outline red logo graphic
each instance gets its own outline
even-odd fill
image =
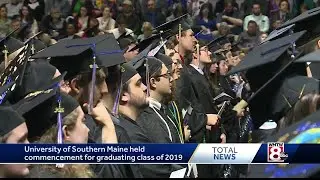
[[[278,163],[283,162],[288,158],[288,154],[284,152],[284,143],[280,142],[274,142],[272,143],[268,143],[268,162],[276,162]]]

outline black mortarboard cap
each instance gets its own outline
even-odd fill
[[[306,56],[303,56],[295,61],[296,63],[300,63],[315,62],[320,62],[320,50],[316,50],[316,51],[310,53],[305,55]]]
[[[296,24],[291,24],[291,25],[278,29],[273,30],[263,42],[261,42],[261,44],[269,41],[281,38],[290,34],[292,32],[290,32],[295,25]]]
[[[117,117],[118,115],[118,111],[120,99],[121,94],[123,85],[128,82],[131,78],[137,74],[139,74],[138,73],[134,67],[133,67],[131,63],[128,62],[121,65],[120,66],[120,81],[119,85],[117,89],[116,97],[114,103],[112,111],[112,114]]]
[[[121,76],[123,84],[129,81],[132,77],[138,73],[134,67],[129,63],[125,63],[121,65]]]
[[[162,37],[165,37],[169,34],[166,34],[170,31],[169,30],[165,31],[164,32],[153,35],[152,36],[148,38],[143,40],[136,45],[135,47],[130,50],[131,51],[135,51],[133,50],[139,49],[140,52],[147,48],[148,46],[152,44],[152,45],[156,46],[158,42],[160,42]]]
[[[168,68],[172,66],[172,62],[173,63],[171,58],[168,56],[162,53],[157,53],[155,57],[159,59],[163,63],[167,66],[165,67],[169,67]]]
[[[12,87],[8,92],[13,93],[16,89],[16,88],[21,86],[23,81],[24,75],[24,74],[28,60],[30,51],[30,46],[28,45],[26,45],[18,55],[13,59],[0,77],[0,81],[1,85],[3,85],[12,81],[15,81],[15,83]],[[9,95],[10,96],[15,99],[16,97]]]
[[[15,111],[12,108],[8,107],[0,107],[0,135],[1,137],[7,134],[20,125],[25,122],[25,121],[21,115],[20,115]]]
[[[107,35],[96,36],[92,38],[84,39],[76,39],[61,41],[54,45],[47,48],[31,57],[36,59],[41,58],[46,58],[51,57],[50,63],[58,68],[62,72],[67,71],[66,79],[69,79],[73,77],[78,74],[92,72],[93,57],[95,54],[96,58],[96,63],[98,67],[108,67],[116,65],[125,62],[122,52],[116,40],[112,34],[105,34]],[[94,50],[92,50],[92,46],[95,46]]]
[[[41,32],[43,31],[39,32],[34,35],[24,42],[24,44],[26,44],[30,43],[31,45],[31,55],[33,55],[42,50],[43,48],[44,50],[47,46],[40,40],[36,38],[43,33]]]
[[[187,16],[187,14],[185,14],[171,21],[165,23],[153,29],[158,33],[162,31],[171,30],[171,33],[174,34],[179,34],[179,30],[181,32],[191,29],[192,29],[190,25],[186,22],[184,18],[188,17]]]
[[[235,67],[230,71],[229,70],[228,75],[234,74],[238,72],[245,71],[249,69],[253,68],[277,61],[289,48],[296,41],[304,34],[307,32],[305,31],[300,31],[302,32],[295,33],[291,35],[266,43],[262,44],[259,46],[255,48]]]
[[[253,123],[255,128],[259,128],[264,122],[270,119],[277,121],[279,119],[272,114],[272,99],[276,94],[285,78],[296,75],[306,76],[306,65],[299,63],[293,63],[292,55],[288,52],[293,43],[302,36],[305,32],[299,32],[286,37],[282,38],[262,44],[249,53],[240,63],[240,64],[232,69],[227,75],[228,75],[247,70],[245,75],[250,85],[251,90],[255,93],[247,100],[249,104],[251,115],[254,119]],[[295,59],[300,57],[301,53],[295,52]]]
[[[3,38],[0,41],[0,62],[2,62],[4,58],[4,53],[12,53],[17,50],[21,48],[23,45],[24,44],[20,41],[16,39],[11,37],[13,34],[19,30],[19,27],[8,34]]]
[[[0,41],[0,61],[1,63],[4,59],[5,52],[6,54],[7,52],[7,56],[8,55],[16,51],[22,47],[24,46],[23,42],[20,41],[20,40],[10,37],[9,37],[4,40],[3,39],[1,43]]]
[[[303,97],[305,95],[311,93],[319,93],[319,80],[305,76],[295,76],[287,78],[286,78],[282,84],[279,90],[276,94],[273,101],[272,112],[272,113],[275,117],[282,118],[287,113],[289,109],[293,108],[297,101]]]
[[[280,29],[286,27],[290,25],[295,24],[296,25],[292,28],[294,32],[297,32],[305,30],[309,31],[307,32],[301,40],[297,45],[298,47],[314,39],[320,35],[320,7],[318,7],[307,11],[292,19],[288,21],[281,25],[278,29]]]
[[[320,111],[318,111],[298,122],[288,127],[280,129],[276,134],[265,139],[265,142],[282,142],[292,144],[312,144],[319,143],[319,137],[318,133],[313,130],[320,128],[319,115],[320,117]],[[265,165],[251,165],[250,170],[252,171],[248,173],[248,178],[306,178],[319,177],[320,168],[319,164],[288,164],[284,165],[270,164]]]
[[[161,70],[163,62],[160,60],[154,57],[148,57],[144,59],[141,59],[141,61],[144,61],[143,65],[141,66],[137,68],[138,73],[139,73],[142,78],[144,84],[147,84],[147,81],[149,81],[148,77],[151,78],[157,71]],[[147,63],[148,65],[148,70],[146,66],[143,66]],[[148,71],[149,72],[149,73],[147,76]]]
[[[130,61],[128,62],[134,67],[140,67],[143,63],[144,62],[139,60],[146,58],[151,50],[153,45],[149,45],[148,47],[141,52],[135,57]]]

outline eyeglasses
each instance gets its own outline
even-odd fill
[[[167,72],[167,73],[155,76],[156,77],[163,77],[169,79],[171,77],[171,73],[169,72]]]

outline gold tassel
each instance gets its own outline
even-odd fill
[[[306,86],[306,84],[304,84],[301,90],[299,97],[300,100],[302,96]]]
[[[292,107],[292,106],[286,97],[282,94],[283,97],[289,106],[291,109]]]

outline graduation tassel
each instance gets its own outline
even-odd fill
[[[121,65],[120,70],[120,83],[118,88],[116,97],[112,111],[112,114],[116,117],[118,118],[119,105],[120,99],[122,88],[122,72],[123,74],[125,70]]]
[[[147,97],[150,97],[150,88],[149,75],[150,77],[149,70],[148,59],[144,60],[147,62],[145,62],[146,70],[146,79],[147,93]]]
[[[6,45],[4,45],[4,50],[1,52],[4,54],[4,58],[5,68],[7,68],[9,64],[8,59],[8,53],[9,53],[8,49]]]
[[[93,55],[93,64],[91,68],[92,68],[92,81],[90,91],[89,100],[89,104],[88,113],[91,114],[92,114],[93,104],[94,93],[96,78],[96,71],[97,67],[96,62],[96,53],[95,55],[96,45],[94,44],[92,45]]]
[[[301,99],[303,95],[306,85],[307,84],[304,84],[299,95],[299,99]]]
[[[55,113],[57,113],[57,123],[58,127],[57,125],[58,130],[57,135],[57,144],[63,144],[63,140],[62,123],[63,120],[62,115],[63,111],[64,113],[64,109],[61,105],[61,101],[62,101],[60,93],[60,85],[58,85],[58,107],[55,109]],[[59,168],[63,168],[64,166],[64,164],[57,164],[56,167]]]

